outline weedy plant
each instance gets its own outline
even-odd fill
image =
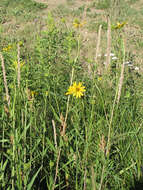
[[[1,64],[0,77],[1,102],[0,113],[1,124],[0,143],[0,187],[5,190],[23,190],[39,189],[60,190],[64,189],[89,190],[107,190],[129,190],[134,183],[134,179],[140,180],[142,176],[141,168],[143,151],[142,148],[142,111],[140,101],[139,90],[134,86],[131,90],[130,81],[131,73],[126,69],[124,64],[126,55],[126,51],[124,38],[117,33],[119,40],[118,48],[119,62],[116,62],[116,67],[112,70],[112,61],[110,57],[112,46],[112,35],[110,19],[108,17],[107,46],[107,65],[101,68],[101,60],[97,59],[102,35],[100,26],[98,35],[95,65],[91,65],[90,77],[80,61],[80,49],[82,41],[79,35],[81,26],[70,30],[66,28],[64,23],[60,23],[63,27],[57,26],[51,14],[49,14],[47,21],[47,28],[38,35],[36,37],[33,50],[28,49],[27,54],[23,57],[21,53],[25,43],[16,42],[3,48],[0,54]],[[98,71],[99,66],[101,71],[99,76]]]

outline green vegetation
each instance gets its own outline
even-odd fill
[[[1,14],[0,23],[4,23],[10,21],[12,21],[10,20],[14,17],[16,17],[18,20],[19,18],[20,17],[25,20],[27,20],[31,19],[31,16],[39,10],[42,9],[46,8],[47,6],[41,3],[37,3],[31,0],[24,0],[26,1],[20,0],[11,1],[7,0],[2,0],[0,3],[0,8],[1,6],[0,12]]]
[[[137,5],[138,1],[126,1],[126,5],[130,10],[125,14],[124,8],[122,13],[123,1],[121,0],[119,7],[117,1],[103,1],[90,2],[88,5],[81,1],[79,7],[75,10],[71,9],[76,5],[76,0],[68,0],[66,6],[62,5],[56,5],[52,15],[47,9],[50,5],[50,0],[48,5],[29,0],[18,0],[14,1],[6,0],[0,0],[0,10],[1,14],[0,21],[0,38],[1,42],[0,47],[0,119],[1,123],[0,128],[0,189],[7,190],[67,190],[71,189],[76,190],[133,190],[137,183],[142,183],[143,171],[142,173],[143,159],[143,121],[142,100],[143,96],[142,87],[143,78],[141,65],[142,57],[140,49],[143,46],[141,32],[142,23],[129,20],[128,17],[135,14],[130,5]],[[94,34],[100,31],[102,25],[101,35],[95,38]],[[116,8],[113,11],[111,4]],[[143,17],[141,10],[139,15]],[[138,48],[138,54],[134,51]],[[121,14],[125,15],[123,20]],[[129,38],[134,34],[134,38]],[[68,13],[72,13],[72,17]],[[94,36],[94,40],[90,39]]]

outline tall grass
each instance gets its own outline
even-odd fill
[[[38,189],[60,190],[64,189],[87,190],[95,189],[129,190],[134,184],[134,180],[140,180],[142,176],[141,168],[143,151],[142,150],[142,111],[140,103],[140,90],[131,84],[131,78],[134,74],[121,66],[125,60],[125,53],[123,43],[118,44],[118,51],[120,56],[117,63],[110,61],[107,63],[112,65],[109,73],[103,72],[100,80],[94,69],[90,76],[81,63],[79,55],[81,39],[76,31],[67,29],[63,23],[62,27],[57,26],[52,16],[49,14],[46,30],[36,37],[33,50],[29,49],[22,55],[22,50],[25,45],[18,42],[11,44],[11,49],[6,51],[4,49],[1,54],[1,68],[0,72],[1,78],[1,97],[0,101],[1,105],[0,110],[1,128],[0,139],[0,185],[1,189],[12,190],[19,189],[23,190]],[[67,96],[65,94],[68,88],[74,81],[82,82],[86,88],[85,95],[81,98],[77,99],[71,95]],[[113,67],[116,63],[119,67]],[[127,97],[127,93],[132,94]],[[119,42],[124,40],[120,39]]]

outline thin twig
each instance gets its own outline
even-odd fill
[[[5,68],[4,59],[1,52],[0,53],[0,57],[2,65],[2,71],[3,75],[4,85],[6,93],[6,97],[8,105],[9,107],[10,103],[10,98],[8,90],[7,80],[6,77],[6,73]]]

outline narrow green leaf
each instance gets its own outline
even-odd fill
[[[42,165],[33,177],[31,181],[28,185],[27,190],[31,190],[31,188],[36,178],[42,167]]]

